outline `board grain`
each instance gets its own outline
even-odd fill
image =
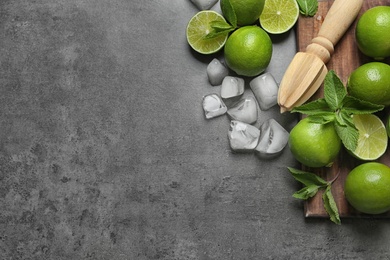
[[[382,5],[390,6],[390,0],[365,0],[362,8],[357,18],[336,46],[331,59],[327,64],[328,70],[334,70],[345,85],[351,72],[361,65],[374,60],[367,57],[360,52],[357,47],[354,34],[357,21],[364,11],[375,6]],[[346,177],[351,170],[363,162],[354,158],[344,150],[342,150],[334,164],[330,168],[313,169],[303,166],[303,169],[311,172],[315,172],[325,179],[330,181],[338,174],[340,174],[332,186],[332,193],[338,207],[340,217],[373,217],[373,216],[361,213],[352,208],[345,199],[343,188]],[[334,1],[328,0],[320,0],[317,14],[313,17],[308,17],[300,16],[297,25],[297,41],[298,51],[304,52],[306,47],[317,34],[328,11]],[[304,203],[304,212],[306,217],[328,217],[322,201],[322,192],[318,192],[314,197]],[[378,161],[386,164],[390,166],[390,147],[386,152]],[[313,99],[319,98],[323,96],[323,85],[312,98]],[[384,120],[385,116],[390,112],[387,110],[377,114]],[[385,214],[375,215],[375,217],[390,218],[390,212]],[[383,61],[390,65],[390,58]]]

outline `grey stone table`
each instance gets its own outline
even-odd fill
[[[194,53],[186,43],[185,30],[188,21],[197,11],[196,7],[188,0],[0,0],[0,11],[0,259],[93,259],[134,260],[159,259],[163,260],[294,259],[389,259],[390,221],[374,219],[344,219],[340,227],[325,219],[304,219],[302,202],[291,198],[292,193],[300,187],[286,171],[286,166],[298,166],[287,148],[281,156],[269,161],[261,160],[253,154],[235,154],[230,150],[227,137],[229,119],[225,116],[206,121],[201,105],[202,96],[218,91],[218,87],[209,86],[205,70],[213,57],[223,58],[221,53],[205,57]],[[295,52],[294,31],[274,38],[274,56],[268,69],[279,82],[285,69]],[[268,118],[274,118],[288,130],[297,122],[295,116],[280,113],[276,107],[259,114],[258,126]]]

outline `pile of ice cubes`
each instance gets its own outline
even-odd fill
[[[278,85],[272,74],[266,72],[252,79],[249,83],[253,96],[243,96],[245,89],[245,80],[239,77],[229,76],[229,69],[217,59],[215,57],[207,67],[207,74],[210,84],[214,86],[220,86],[220,92],[206,95],[203,98],[203,108],[206,118],[210,119],[227,114],[231,120],[228,135],[231,149],[236,152],[255,152],[260,158],[271,158],[280,154],[288,143],[289,134],[276,120],[271,118],[262,123],[259,128],[255,126],[258,116],[258,110],[264,111],[269,109],[277,104]]]

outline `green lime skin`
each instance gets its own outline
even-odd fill
[[[372,103],[386,106],[390,106],[390,65],[382,62],[369,62],[360,66],[351,73],[348,79],[347,86],[347,90],[350,95],[362,100],[364,100]],[[390,38],[390,31],[389,36]]]
[[[384,164],[376,162],[368,162],[355,167],[347,176],[344,187],[344,193],[347,200],[351,206],[360,212],[368,214],[381,214],[390,210],[390,168]]]
[[[257,21],[263,11],[265,0],[230,0],[230,3],[233,8],[236,15],[237,20],[237,24],[241,26],[252,25]],[[220,0],[220,5],[222,10],[225,10],[225,5],[226,5],[228,1],[224,1]],[[223,15],[226,17],[226,14]]]
[[[304,118],[290,131],[289,140],[289,147],[294,157],[302,164],[309,167],[317,167],[330,166],[336,158],[342,146],[341,141],[332,123],[324,124],[318,124],[310,122],[308,118]]]
[[[237,73],[238,75],[252,77],[264,72],[271,60],[273,49],[271,38],[269,36],[265,31],[258,26],[245,26],[238,29],[231,34],[227,40],[224,47],[224,54],[226,63],[230,69]]]
[[[367,10],[367,11],[362,14],[358,21],[355,32],[356,41],[359,49],[362,53],[377,60],[382,60],[387,57],[390,57],[390,6],[377,6]]]

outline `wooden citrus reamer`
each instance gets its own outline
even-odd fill
[[[334,47],[350,26],[357,16],[363,4],[363,0],[335,0],[328,12],[319,31],[318,36],[313,39],[311,43],[306,48],[306,52],[298,52],[294,57],[287,69],[280,84],[278,94],[278,103],[281,108],[281,113],[291,110],[293,107],[301,105],[309,99],[318,89],[321,85],[328,71],[325,64],[329,61],[334,51]]]

